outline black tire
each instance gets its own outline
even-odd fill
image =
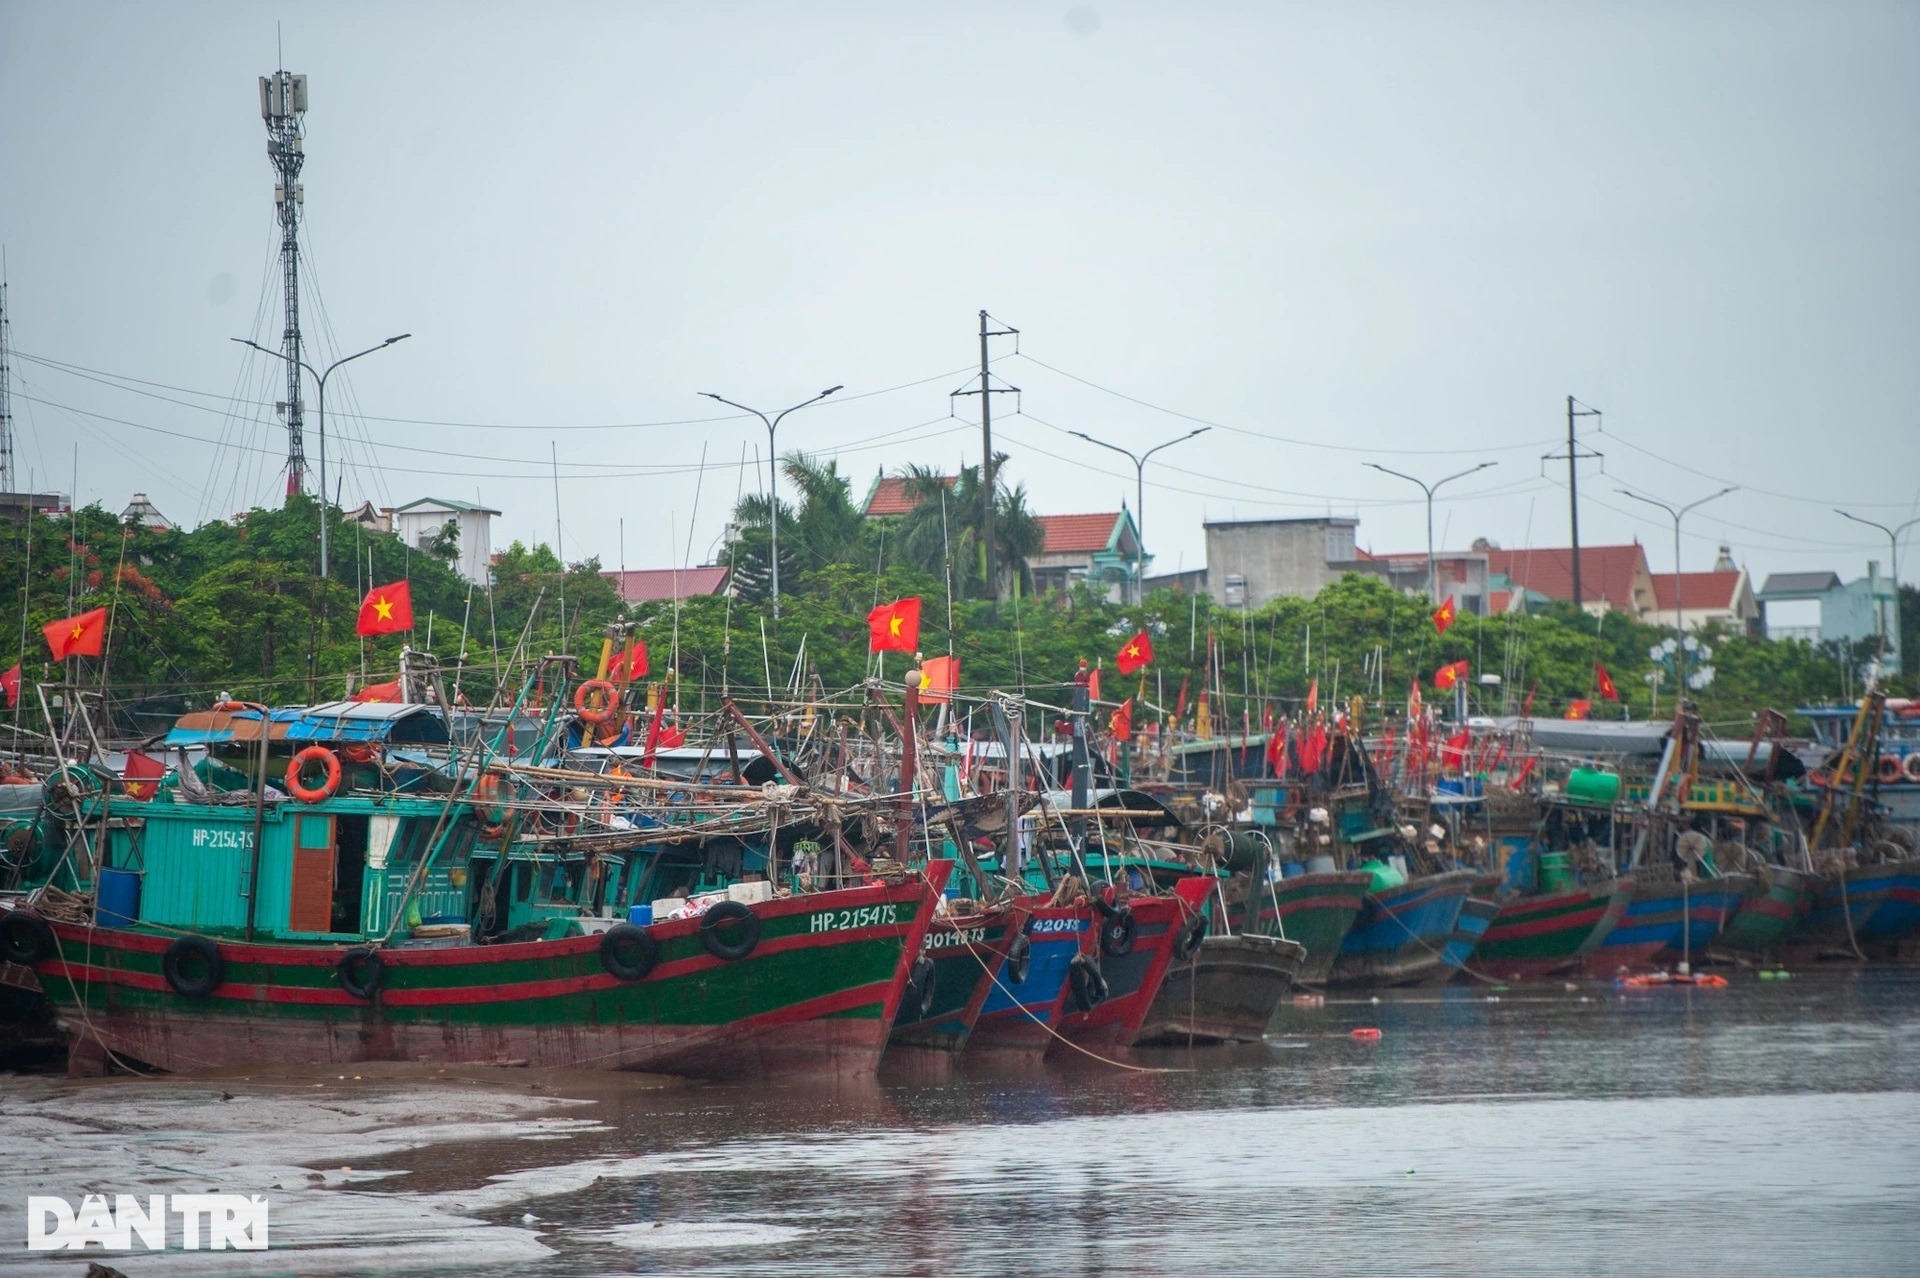
[[[1189,959],[1197,952],[1208,932],[1208,921],[1205,915],[1195,915],[1182,929],[1176,937],[1173,949],[1173,953],[1176,959],[1183,962]]]
[[[911,969],[902,1008],[914,1012],[914,1019],[924,1019],[931,1011],[934,1004],[935,990],[936,966],[931,958],[923,955],[916,959]]]
[[[169,986],[183,996],[199,998],[211,995],[224,982],[224,959],[217,945],[210,939],[197,935],[186,935],[175,940],[164,953],[162,967],[164,976]]]
[[[1072,1001],[1075,1008],[1082,1012],[1090,1012],[1096,1008],[1107,998],[1109,991],[1108,985],[1096,961],[1084,954],[1075,956],[1070,965],[1069,974]]]
[[[346,951],[336,965],[336,975],[342,987],[355,998],[370,1001],[383,983],[384,961],[379,952],[369,947],[362,946]]]
[[[1028,936],[1023,933],[1015,936],[1008,948],[1003,964],[1003,974],[1006,978],[1006,983],[1012,985],[1021,985],[1028,979],[1031,959],[1031,943]]]
[[[750,908],[743,903],[729,900],[717,903],[702,915],[700,927],[700,940],[711,955],[725,961],[736,961],[749,955],[757,945],[760,932],[760,921]],[[721,936],[721,929],[731,924],[739,926],[740,939],[730,943]]]
[[[659,962],[659,945],[646,929],[630,923],[619,923],[602,934],[599,949],[600,960],[607,971],[617,979],[629,982],[645,979]]]
[[[1116,915],[1121,907],[1117,907],[1105,899],[1104,895],[1096,894],[1091,897],[1092,903],[1104,918],[1110,919]]]
[[[11,909],[0,920],[0,956],[13,963],[30,966],[53,956],[57,947],[56,939],[49,925],[36,915]]]
[[[1101,949],[1103,954],[1110,957],[1118,957],[1128,954],[1133,948],[1137,927],[1137,919],[1130,907],[1122,906],[1111,914],[1103,924],[1101,930]]]

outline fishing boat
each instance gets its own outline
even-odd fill
[[[1179,947],[1146,1020],[1134,1038],[1135,1045],[1183,1045],[1258,1041],[1291,988],[1308,951],[1303,945],[1272,936],[1241,934],[1203,936],[1197,948],[1182,954]]]
[[[1808,912],[1802,934],[1810,945],[1825,947],[1868,946],[1892,948],[1920,932],[1920,860],[1906,859],[1850,867],[1824,878]]]
[[[1812,872],[1767,864],[1759,873],[1760,890],[1746,898],[1714,942],[1714,949],[1745,955],[1769,955],[1779,949],[1803,925],[1820,886],[1820,880]]]
[[[1644,868],[1637,873],[1626,908],[1614,926],[1582,963],[1589,975],[1612,976],[1620,971],[1647,967],[1666,956],[1688,959],[1705,952],[1747,899],[1758,894],[1758,885],[1752,877],[1744,874],[1701,879]]]
[[[1016,902],[936,915],[928,929],[921,952],[911,967],[903,1005],[889,1039],[889,1051],[903,1056],[928,1053],[949,1057],[964,1051],[997,980],[1023,978],[1031,961],[1031,942],[1025,931],[1031,913],[1025,905]]]
[[[1443,956],[1463,906],[1479,875],[1472,870],[1456,870],[1380,884],[1367,895],[1365,907],[1342,943],[1327,982],[1331,986],[1377,985],[1386,986],[1416,984],[1443,966]]]
[[[1507,896],[1473,952],[1474,970],[1499,980],[1516,981],[1543,980],[1577,972],[1622,917],[1631,898],[1633,880],[1626,876],[1545,893]]]
[[[1212,878],[1196,876],[1180,881],[1169,895],[1118,896],[1110,902],[1097,895],[1093,900],[1099,920],[1096,942],[1069,974],[1069,996],[1059,1024],[1059,1038],[1082,1049],[1097,1052],[1130,1046],[1147,1019],[1182,936],[1192,936],[1212,885]],[[1057,1040],[1049,1055],[1072,1051]]]
[[[1364,907],[1373,876],[1358,871],[1302,872],[1283,877],[1279,872],[1266,874],[1249,884],[1248,898],[1231,915],[1239,930],[1299,944],[1305,952],[1294,979],[1298,985],[1316,987],[1327,982],[1342,943]]]
[[[1501,908],[1497,893],[1502,880],[1499,876],[1482,874],[1478,876],[1462,906],[1451,933],[1442,951],[1440,966],[1426,978],[1424,984],[1443,985],[1469,968],[1469,962]]]
[[[1070,996],[1075,996],[1073,977],[1093,964],[1097,943],[1096,912],[1088,902],[1053,904],[1046,895],[1021,899],[1029,914],[1023,963],[1008,963],[988,991],[968,1042],[969,1055],[1040,1060],[1055,1040]]]

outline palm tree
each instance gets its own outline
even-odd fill
[[[803,573],[834,564],[867,565],[870,533],[858,508],[852,503],[850,481],[838,472],[835,460],[823,463],[806,453],[794,452],[781,458],[782,473],[800,497],[797,509],[784,500],[778,504],[781,581],[798,584]],[[765,494],[744,495],[735,508],[727,551],[736,589],[743,598],[757,603],[769,596],[771,584],[771,506]]]
[[[902,517],[897,542],[902,558],[930,573],[951,576],[956,598],[978,598],[984,594],[985,567],[980,533],[985,495],[979,466],[963,467],[951,480],[922,465],[910,465],[900,472],[906,494],[913,500],[913,508]],[[1029,561],[1044,546],[1044,528],[1027,508],[1024,486],[1011,489],[996,483],[994,518],[997,568],[1003,581],[1017,580],[1025,590],[1031,591]],[[996,453],[995,472],[1001,473],[1006,457]]]

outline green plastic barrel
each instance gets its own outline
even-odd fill
[[[1408,880],[1406,875],[1382,860],[1373,860],[1355,867],[1357,871],[1371,875],[1372,881],[1369,890],[1376,893],[1385,891],[1404,885]]]
[[[1569,854],[1564,852],[1547,852],[1540,855],[1539,882],[1541,892],[1548,893],[1568,890],[1574,886]]]
[[[1617,773],[1576,767],[1569,775],[1565,789],[1565,796],[1569,799],[1601,805],[1611,805],[1618,799],[1621,788],[1621,778]]]

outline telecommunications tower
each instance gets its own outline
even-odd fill
[[[7,310],[5,273],[0,269],[0,492],[16,492],[16,478],[13,453],[14,449],[13,427],[10,406],[10,367],[9,362],[10,330]]]
[[[307,77],[281,70],[259,80],[261,111],[269,137],[268,154],[277,176],[275,198],[280,229],[284,295],[283,353],[286,361],[287,393],[282,409],[288,433],[287,496],[301,492],[306,470],[303,431],[302,390],[302,343],[299,319],[299,269],[298,226],[304,191],[298,180],[303,163],[303,123],[308,104]]]

